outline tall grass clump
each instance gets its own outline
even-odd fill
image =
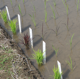
[[[77,12],[78,10],[79,4],[79,0],[78,0],[77,7]]]
[[[32,16],[29,14],[32,19],[32,23],[33,22],[35,27],[36,27],[36,23],[35,18],[33,13],[33,16]]]
[[[49,78],[53,79],[51,78],[57,79],[61,79],[62,72],[60,75],[59,68],[55,68],[55,65],[53,69],[52,69],[54,73],[55,74],[50,76],[52,77]]]
[[[18,7],[21,14],[22,15],[20,4],[19,3]]]
[[[57,57],[57,53],[59,49],[60,48],[57,49],[53,46],[52,46],[56,54]]]
[[[72,64],[72,60],[70,56],[69,59],[70,57],[70,61],[67,61],[68,66],[72,69],[70,70],[73,70]]]
[[[11,28],[11,32],[12,30],[13,34],[16,34],[16,26],[17,20],[12,20],[8,22],[8,23]]]
[[[70,41],[69,40],[70,44],[71,50],[72,52],[72,41],[74,34],[73,34]]]
[[[31,59],[35,59],[38,65],[42,65],[44,57],[43,58],[43,54],[42,51],[38,49],[38,51],[33,50],[35,54],[32,54],[33,58]]]
[[[8,22],[7,19],[7,11],[2,11],[0,14],[4,22],[7,23]]]

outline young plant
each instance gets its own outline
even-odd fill
[[[72,69],[70,70],[73,70],[72,64],[72,60],[71,57],[69,57],[70,59],[70,63],[68,60],[67,62],[68,66]]]
[[[19,3],[18,7],[21,14],[22,15],[20,4]]]
[[[59,68],[55,68],[55,65],[53,69],[52,69],[54,73],[55,74],[50,76],[52,77],[49,78],[60,79],[61,79],[62,72],[60,75]]]
[[[78,10],[79,4],[79,0],[78,0],[77,7],[77,12]]]
[[[32,19],[32,23],[33,21],[35,28],[36,26],[36,24],[34,15],[34,13],[32,17],[30,14],[29,14]]]
[[[7,23],[8,22],[7,19],[7,11],[2,11],[0,14],[4,22]]]
[[[57,53],[59,49],[55,49],[54,46],[52,46],[56,54],[57,57]]]
[[[54,19],[57,19],[55,17],[55,13],[51,5],[50,6],[52,10]]]
[[[28,34],[24,35],[24,41],[22,41],[22,44],[24,44],[28,50],[29,48],[29,46],[30,38]]]
[[[17,20],[12,20],[8,22],[8,23],[11,28],[11,30],[13,33],[14,35],[16,32],[16,26]]]
[[[38,49],[38,51],[32,50],[36,53],[31,55],[33,56],[33,60],[34,58],[39,66],[40,65],[43,63],[43,59],[44,59],[42,51]]]
[[[71,52],[72,50],[72,41],[74,34],[73,34],[71,38],[70,42]]]

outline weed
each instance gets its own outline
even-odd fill
[[[25,36],[24,34],[24,41],[22,41],[22,45],[23,43],[25,45],[28,50],[29,48],[29,44],[30,38],[27,33]]]
[[[72,41],[74,34],[73,34],[70,41],[69,40],[70,44],[71,50],[72,52]]]
[[[55,79],[61,79],[62,72],[60,75],[59,68],[55,68],[55,65],[53,69],[52,69],[54,73],[54,75],[51,75],[50,79],[51,78],[55,77],[53,78]]]
[[[17,20],[15,20],[11,21],[13,20],[9,21],[8,23],[11,28],[11,30],[13,33],[14,35],[16,32],[16,26]]]
[[[44,57],[43,56],[43,55],[42,51],[38,49],[38,51],[32,50],[36,53],[31,55],[34,57],[31,59],[35,59],[38,65],[40,65],[44,62],[42,62]]]
[[[55,13],[51,5],[50,6],[52,10],[54,19],[57,19],[55,17]]]
[[[72,69],[70,70],[73,70],[72,64],[72,60],[71,57],[69,57],[70,59],[70,63],[68,60],[67,62],[68,66]]]
[[[19,3],[18,7],[21,14],[22,15],[20,4]]]
[[[56,54],[57,57],[57,53],[59,49],[60,48],[56,49],[54,47],[54,46],[52,46]]]
[[[35,28],[36,26],[36,24],[34,15],[34,13],[32,17],[30,14],[29,14],[32,19],[32,23],[33,21]]]
[[[9,22],[7,20],[7,11],[3,11],[0,13],[2,18],[5,23]]]
[[[79,4],[79,0],[78,0],[77,7],[77,12],[78,10]]]

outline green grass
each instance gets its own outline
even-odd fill
[[[12,30],[13,34],[16,34],[16,26],[17,20],[12,20],[8,22],[8,23],[11,28],[11,32]]]
[[[57,57],[57,53],[59,49],[60,48],[56,49],[54,47],[54,46],[52,46],[56,54]]]
[[[77,12],[78,10],[79,4],[79,0],[78,0],[77,7]]]
[[[35,59],[38,65],[41,65],[43,62],[43,57],[44,59],[42,51],[38,49],[37,51],[33,50],[35,54],[32,54],[33,58],[31,59]]]
[[[68,66],[72,69],[70,70],[73,70],[72,64],[72,60],[70,56],[69,59],[70,57],[70,61],[67,61]]]
[[[50,4],[51,10],[52,10],[54,19],[57,19],[55,17],[55,13],[51,5]]]
[[[33,22],[35,27],[36,27],[36,23],[35,18],[33,13],[33,16],[32,16],[29,14],[32,19],[32,23]]]
[[[59,70],[59,68],[55,68],[55,65],[53,69],[52,69],[54,73],[55,74],[50,76],[52,77],[49,78],[54,79],[52,78],[57,79],[61,79],[62,72],[60,75]]]
[[[8,22],[7,19],[7,11],[2,11],[0,14],[4,22],[7,23]]]
[[[21,16],[22,14],[20,4],[18,6]]]
[[[70,41],[69,40],[71,49],[72,51],[72,41],[74,34],[73,34]]]

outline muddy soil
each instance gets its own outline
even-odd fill
[[[18,45],[19,44],[15,43],[5,30],[0,26],[0,75],[0,79],[43,79],[40,74],[39,71],[35,69],[35,68],[32,64],[29,58],[27,58],[24,54],[22,50]],[[1,63],[2,61],[3,63],[2,65]],[[6,60],[5,58],[6,56]]]

